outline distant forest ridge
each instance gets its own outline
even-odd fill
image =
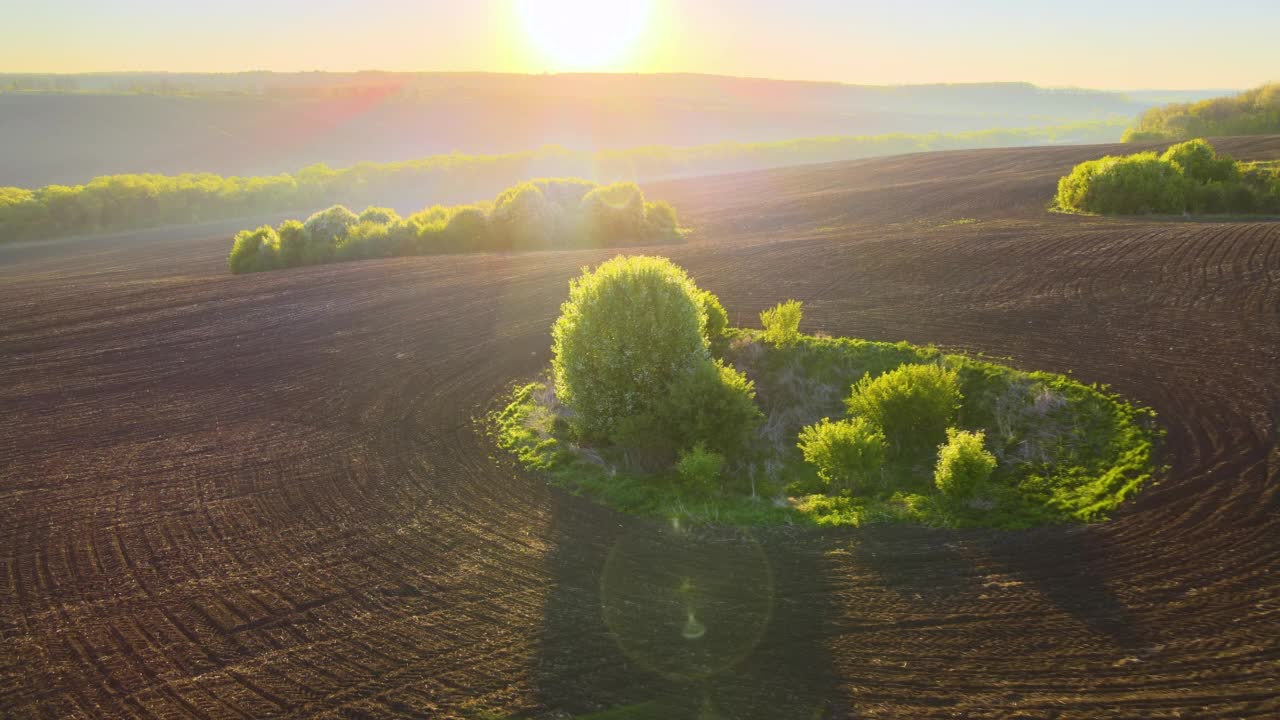
[[[260,95],[290,97],[330,97],[393,90],[405,98],[430,98],[433,91],[463,87],[499,91],[531,91],[595,97],[628,96],[638,93],[655,93],[666,96],[702,97],[709,90],[727,93],[786,89],[790,100],[804,95],[816,102],[845,102],[867,97],[911,100],[952,98],[962,96],[1018,101],[1029,96],[1108,99],[1120,103],[1148,104],[1192,101],[1236,92],[1226,88],[1181,90],[1159,89],[1112,91],[1070,87],[1044,87],[1025,82],[937,83],[882,85],[754,78],[693,73],[571,73],[537,74],[470,72],[290,72],[252,71],[227,73],[112,72],[68,74],[0,73],[0,92],[95,93],[120,93],[199,96],[204,95]]]
[[[1280,83],[1270,83],[1230,96],[1218,97],[1192,102],[1177,102],[1145,111],[1134,126],[1126,131],[1123,138],[1125,142],[1157,142],[1182,140],[1207,136],[1280,134]]]
[[[26,187],[74,183],[102,174],[211,172],[223,175],[272,175],[319,162],[341,167],[366,161],[389,162],[444,153],[503,154],[554,144],[578,151],[657,145],[683,147],[733,142],[754,143],[817,137],[974,132],[995,128],[1030,128],[1134,118],[1155,105],[1220,95],[1223,91],[1147,91],[1123,93],[1081,89],[1042,88],[1027,83],[879,86],[769,80],[690,74],[574,74],[528,75],[471,73],[253,73],[225,74],[111,73],[79,75],[0,75],[0,184]]]

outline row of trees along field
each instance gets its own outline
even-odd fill
[[[1163,154],[1145,152],[1124,156],[1109,156],[1081,163],[1059,181],[1056,197],[1056,206],[1063,211],[1105,214],[1280,214],[1280,162],[1242,163],[1228,156],[1218,156],[1212,145],[1201,138],[1170,146]]]
[[[1151,109],[1141,115],[1136,125],[1124,131],[1123,142],[1152,142],[1189,139],[1199,137],[1280,133],[1280,83],[1271,83],[1232,96],[1209,99],[1193,103],[1175,103]]]
[[[506,190],[490,203],[448,207],[435,205],[403,219],[391,208],[369,207],[358,215],[340,204],[312,215],[306,221],[288,220],[275,229],[269,225],[237,233],[228,261],[232,273],[254,272],[325,263],[386,257],[474,251],[533,250],[633,245],[679,239],[675,210],[663,202],[647,202],[635,183],[619,183],[603,186],[583,180],[562,178],[527,181]]]
[[[822,137],[752,144],[728,143],[690,147],[652,146],[617,150],[577,151],[555,146],[501,155],[466,155],[457,153],[391,163],[362,163],[338,170],[319,163],[290,174],[256,177],[227,177],[206,173],[176,175],[126,174],[97,177],[82,186],[51,185],[36,189],[0,186],[0,241],[28,240],[213,221],[271,213],[311,209],[334,203],[363,204],[410,194],[454,202],[479,200],[530,177],[553,176],[587,177],[599,182],[648,180],[933,150],[1111,140],[1121,131],[1114,121],[1028,129],[1002,129],[953,134]]]

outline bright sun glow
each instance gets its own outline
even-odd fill
[[[650,2],[645,0],[522,0],[516,4],[525,31],[545,62],[549,63],[548,70],[571,71],[615,69],[614,64],[625,58],[645,29],[649,19]]]

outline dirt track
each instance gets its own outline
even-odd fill
[[[721,297],[737,325],[786,296],[806,301],[806,329],[978,351],[1104,383],[1157,409],[1169,432],[1165,456],[1173,470],[1104,526],[1014,533],[885,528],[819,533],[711,533],[696,539],[571,498],[498,461],[470,423],[510,381],[536,372],[548,360],[548,327],[575,271],[606,253],[411,258],[233,277],[224,272],[228,238],[148,237],[0,250],[0,716],[11,717],[486,717],[481,711],[549,718],[638,703],[673,718],[711,709],[721,717],[1278,717],[1280,705],[1280,223],[1081,219],[1043,211],[1057,176],[1098,147],[943,153],[654,185],[698,232],[690,245],[661,249]],[[674,580],[688,576],[712,595],[700,608],[705,638],[690,642],[668,632]],[[1220,147],[1245,158],[1280,158],[1280,137],[1224,141]]]

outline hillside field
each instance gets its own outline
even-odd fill
[[[1047,210],[1058,179],[1078,163],[1134,146],[1067,146],[932,153],[644,184],[645,195],[669,200],[690,232],[687,243],[644,248],[669,257],[722,300],[733,326],[755,326],[758,312],[784,297],[804,301],[804,332],[928,344],[1098,383],[1155,410],[1168,433],[1158,459],[1171,468],[1103,525],[1006,531],[907,527],[700,529],[694,537],[554,489],[501,456],[478,422],[512,386],[548,365],[551,326],[572,276],[618,249],[416,257],[333,264],[238,276],[226,272],[232,232],[159,230],[100,239],[0,247],[0,680],[0,717],[298,717],[567,718],[622,708],[608,717],[695,717],[709,707],[720,717],[1033,718],[1267,718],[1280,713],[1280,223],[1063,216]],[[698,618],[715,657],[684,666],[685,637],[634,639],[662,618],[616,612],[620,607],[663,608],[675,577],[738,599],[711,604]],[[1243,160],[1280,160],[1280,135],[1213,139],[1215,147]]]

